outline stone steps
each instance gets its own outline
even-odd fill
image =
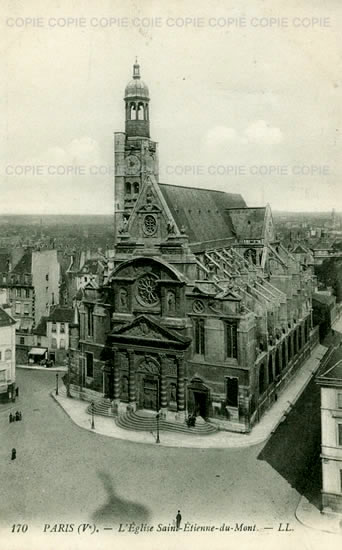
[[[97,415],[108,417],[113,417],[115,416],[111,409],[111,404],[109,400],[108,401],[104,399],[98,401],[94,401],[94,414]],[[86,410],[88,414],[92,414],[92,406],[90,402]]]
[[[118,427],[129,430],[155,432],[157,428],[157,421],[155,416],[149,415],[140,411],[130,412],[115,418],[115,421]],[[210,435],[217,432],[217,427],[207,422],[199,422],[193,427],[188,428],[187,423],[181,423],[160,419],[159,424],[159,431],[170,431],[196,435]]]
[[[107,417],[115,417],[111,409],[111,403],[109,399],[107,400],[105,398],[94,401],[94,414]],[[66,397],[66,388],[62,386],[59,390],[59,395]],[[92,409],[90,402],[87,407],[86,411],[90,416],[92,413]],[[71,396],[78,398],[78,396],[71,391]]]
[[[101,416],[114,418],[118,427],[128,430],[139,431],[155,432],[157,426],[156,413],[143,411],[139,410],[134,412],[130,412],[117,416],[112,412],[110,400],[104,398],[94,401],[94,414]],[[198,420],[195,426],[189,428],[184,420],[184,423],[160,419],[159,426],[160,431],[169,431],[197,435],[210,435],[217,432],[218,428],[211,423],[203,421],[203,419]],[[61,387],[58,392],[61,396],[66,397],[66,387]],[[86,411],[90,416],[92,413],[92,407],[90,402],[87,407]]]

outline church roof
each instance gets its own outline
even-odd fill
[[[4,309],[0,307],[0,327],[9,326],[15,324],[16,322]]]
[[[240,240],[249,239],[262,239],[264,235],[264,230],[266,211],[266,207],[259,207],[255,208],[239,208],[229,209],[229,214],[238,239]]]
[[[127,85],[125,89],[125,99],[132,98],[132,99],[139,98],[144,98],[148,99],[149,97],[149,91],[148,87],[144,82],[144,81],[136,79],[132,79]]]
[[[133,99],[138,98],[149,99],[149,90],[147,85],[141,80],[140,75],[140,67],[136,60],[133,66],[133,78],[130,80],[125,89],[125,99]]]
[[[292,253],[299,254],[304,253],[308,253],[309,250],[301,243],[299,243],[295,245],[291,250]]]
[[[184,228],[190,243],[204,243],[208,241],[215,241],[223,239],[231,239],[235,237],[234,229],[232,222],[228,213],[228,209],[235,208],[242,208],[246,206],[245,202],[240,194],[225,193],[221,191],[165,184],[159,184],[163,195],[179,229]]]

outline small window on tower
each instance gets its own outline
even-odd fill
[[[138,117],[137,115],[138,120],[144,120],[144,107],[142,103],[141,102],[138,106]]]
[[[126,182],[125,184],[125,188],[126,194],[129,194],[130,196],[131,192],[131,184],[130,182]]]
[[[132,185],[134,185],[134,194],[138,194],[139,192],[139,184],[140,183],[136,182]]]
[[[136,109],[135,104],[132,103],[130,106],[130,120],[134,120],[136,117]]]

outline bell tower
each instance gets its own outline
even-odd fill
[[[138,198],[145,186],[147,179],[154,176],[158,182],[158,166],[157,143],[150,139],[149,104],[150,100],[148,86],[141,80],[140,67],[136,58],[133,68],[133,74],[125,89],[124,95],[125,109],[125,132],[115,132],[115,148],[114,155],[115,165],[114,210],[115,243],[119,236],[125,233],[131,213]]]
[[[125,104],[125,110],[126,114],[125,119],[125,132],[128,137],[150,137],[149,118],[149,90],[146,84],[141,80],[140,73],[140,66],[136,60],[133,66],[133,73],[132,80],[126,85],[124,98]]]

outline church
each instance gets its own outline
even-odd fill
[[[317,331],[312,329],[312,298],[314,279],[311,270],[277,241],[270,206],[250,208],[240,194],[160,183],[158,172],[158,144],[150,138],[150,98],[148,86],[141,80],[140,65],[136,62],[124,95],[125,132],[115,132],[115,151],[114,257],[112,269],[107,273],[102,284],[90,283],[85,287],[82,300],[78,304],[78,322],[72,333],[69,381],[72,392],[82,398],[100,404],[118,418],[141,411],[158,411],[165,422],[184,424],[189,414],[220,429],[248,433],[299,369],[318,341]]]

